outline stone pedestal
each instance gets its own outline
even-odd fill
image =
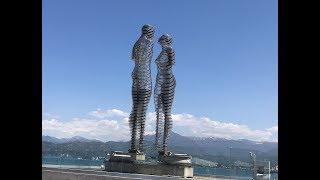
[[[119,151],[114,151],[112,152],[111,152],[110,156],[109,161],[114,162],[129,162],[140,161],[144,161],[145,159],[145,154],[143,153],[130,153]]]
[[[166,156],[162,155],[159,155],[159,159],[162,163],[163,162],[167,164],[174,165],[181,165],[190,166],[191,164],[191,158],[193,158],[189,155],[185,154],[178,154],[168,153],[170,154]]]
[[[189,177],[193,177],[193,169],[191,165],[191,156],[184,154],[174,154],[170,153],[170,155],[166,156],[160,156],[160,161],[146,162],[145,159],[145,154],[141,153],[129,153],[118,151],[113,151],[110,156],[109,160],[105,162],[105,170],[111,172],[134,173],[138,174],[161,175],[161,176],[165,175],[185,177],[185,178]]]
[[[193,169],[191,166],[177,165],[170,165],[162,163],[157,163],[153,164],[149,163],[132,163],[118,162],[114,162],[106,161],[105,166],[105,170],[111,172],[133,173],[140,174],[159,175],[164,176],[168,175],[173,176],[178,176],[186,178],[192,178],[193,176]]]
[[[123,162],[132,163],[134,160],[129,153],[125,153],[120,151],[113,151],[112,153],[111,151],[110,157],[108,161],[113,162]]]
[[[132,159],[135,160],[140,161],[144,161],[145,159],[145,154],[141,153],[129,153]]]

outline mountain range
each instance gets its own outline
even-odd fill
[[[73,142],[77,141],[84,142],[92,142],[94,141],[99,142],[103,142],[101,141],[92,139],[88,139],[80,136],[75,136],[71,138],[58,138],[50,136],[42,136],[42,141],[46,142],[59,143]]]
[[[177,153],[185,153],[190,154],[193,158],[197,158],[222,164],[225,164],[231,161],[233,162],[237,161],[250,162],[249,152],[253,152],[257,155],[257,160],[269,160],[273,164],[277,164],[278,158],[278,142],[258,142],[244,139],[238,140],[232,140],[228,139],[211,137],[207,138],[190,137],[182,136],[173,132],[169,139],[169,147],[172,152]],[[97,140],[92,140],[77,136],[70,138],[63,138],[61,139],[49,136],[42,136],[42,155],[56,155],[67,154],[72,156],[85,158],[98,157],[104,157],[106,154],[116,150],[121,151],[128,151],[131,142],[122,142],[112,141],[104,142]],[[153,145],[155,137],[154,135],[147,135],[144,142],[146,155],[150,157],[156,157],[157,152]]]

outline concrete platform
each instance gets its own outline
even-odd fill
[[[145,159],[145,154],[143,153],[130,153],[119,151],[112,151],[110,155],[109,161],[112,162],[129,162],[140,161],[144,161]]]
[[[106,161],[105,164],[105,170],[109,172],[133,173],[140,174],[158,175],[161,176],[169,175],[172,176],[179,176],[185,178],[192,178],[193,176],[193,169],[191,166],[177,165],[171,165],[160,163],[138,163],[118,162],[114,162]]]
[[[159,161],[163,162],[167,164],[175,165],[190,166],[191,166],[192,163],[191,162],[192,157],[190,155],[186,154],[180,154],[168,153],[170,154],[166,156],[160,155],[159,156]]]

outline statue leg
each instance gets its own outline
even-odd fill
[[[163,150],[164,154],[167,154],[168,152],[168,141],[169,137],[172,127],[172,122],[171,111],[174,95],[175,85],[175,81],[171,81],[174,83],[167,84],[163,91],[162,100],[164,116],[164,124],[163,143]]]
[[[167,154],[168,152],[168,139],[172,128],[172,124],[171,109],[173,101],[174,92],[173,91],[170,93],[165,93],[163,94],[163,98],[162,103],[163,101],[164,120],[164,129],[163,146],[163,150],[164,154]]]
[[[161,138],[163,134],[162,135],[163,129],[163,119],[162,100],[161,95],[157,95],[155,98],[156,115],[156,134],[155,143],[156,149],[160,150],[161,149],[160,144],[160,138]]]
[[[147,110],[151,95],[151,90],[147,90],[143,89],[144,90],[140,90],[140,94],[139,97],[141,97],[140,102],[141,103],[140,106],[141,107],[139,111],[139,136],[140,134],[139,143],[139,150],[143,152],[143,144],[145,128],[146,114]]]
[[[132,93],[133,105],[131,113],[129,119],[129,124],[131,132],[131,149],[129,151],[131,152],[136,151],[136,144],[137,126],[137,118],[138,100],[138,91],[134,89],[133,88]]]

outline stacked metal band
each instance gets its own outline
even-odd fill
[[[129,124],[131,132],[131,147],[130,152],[143,152],[143,141],[145,128],[146,114],[147,109],[150,99],[152,91],[152,87],[150,65],[151,61],[153,52],[153,45],[154,27],[150,25],[144,25],[142,28],[142,34],[138,40],[134,45],[132,53],[132,58],[135,62],[135,66],[132,75],[133,80],[132,89],[132,93],[133,105],[131,113],[129,119]]]
[[[166,154],[168,153],[168,140],[172,127],[172,121],[171,112],[174,96],[176,84],[175,78],[172,71],[172,67],[175,62],[175,55],[174,51],[171,47],[172,41],[171,35],[165,34],[159,38],[159,42],[162,47],[162,51],[156,60],[158,70],[155,88],[154,95],[155,100],[156,116],[157,120],[156,121],[156,141],[155,143],[158,149],[159,150]],[[162,144],[160,143],[162,139]],[[162,145],[162,149],[160,149]]]

